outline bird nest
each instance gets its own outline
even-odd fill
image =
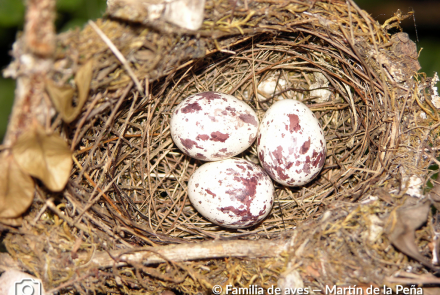
[[[20,262],[20,267],[42,279],[47,290],[68,292],[73,288],[78,292],[118,292],[145,291],[155,293],[165,290],[196,294],[216,284],[242,286],[257,285],[266,288],[276,284],[282,272],[292,266],[289,255],[307,252],[304,248],[314,236],[313,249],[327,247],[334,262],[358,251],[337,243],[376,223],[365,216],[369,214],[385,214],[402,202],[410,176],[428,181],[432,156],[421,154],[427,140],[435,147],[437,141],[429,135],[438,127],[436,111],[424,94],[428,93],[431,80],[420,74],[415,46],[404,33],[390,34],[404,17],[398,14],[382,26],[351,2],[328,1],[254,1],[244,4],[213,0],[206,3],[203,27],[197,31],[174,30],[170,24],[153,23],[147,26],[110,18],[90,22],[83,30],[64,33],[57,36],[57,53],[52,72],[52,84],[61,85],[71,82],[73,75],[76,83],[86,83],[75,76],[86,64],[91,68],[90,93],[77,117],[66,123],[70,111],[52,119],[52,129],[67,141],[73,152],[74,163],[67,185],[61,193],[55,195],[40,184],[33,204],[20,230],[10,229],[4,241],[9,253]],[[210,223],[192,207],[187,194],[189,176],[204,162],[186,156],[173,142],[170,132],[170,119],[174,107],[190,95],[205,91],[215,91],[230,94],[252,106],[260,119],[274,102],[284,99],[295,99],[303,102],[312,110],[322,126],[327,144],[327,153],[323,170],[312,182],[299,187],[287,187],[276,184],[274,208],[261,224],[247,229],[226,229]],[[312,285],[322,279],[327,284],[334,283],[345,274],[337,267],[331,276],[314,259],[312,253],[302,272],[304,280]],[[396,250],[374,249],[383,253],[372,265],[383,269],[383,276],[376,275],[366,282],[383,283],[383,277],[399,268],[377,262],[388,260],[393,263],[399,259]],[[361,247],[367,238],[373,244],[390,245],[384,237],[371,235],[349,243]],[[255,144],[237,156],[259,164]],[[396,196],[396,202],[376,191],[383,187]],[[280,247],[288,240],[292,241],[295,250]],[[133,258],[139,252],[151,255],[140,260]],[[376,195],[376,202],[360,207]],[[58,95],[47,89],[52,100]],[[331,216],[323,213],[341,211]]]

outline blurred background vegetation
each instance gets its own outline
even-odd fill
[[[429,76],[433,76],[433,71],[440,71],[440,33],[436,30],[440,30],[440,1],[431,0],[354,0],[360,7],[365,10],[375,19],[382,23],[393,15],[399,9],[404,13],[414,10],[414,18],[406,19],[401,25],[404,31],[408,33],[412,40],[416,41],[419,50],[423,48],[420,56],[421,70]],[[81,27],[90,19],[96,19],[105,13],[106,0],[58,0],[56,25],[58,33],[77,27]],[[18,32],[23,29],[24,6],[23,0],[0,0],[0,70],[2,70],[10,63],[11,59],[9,52]],[[4,79],[0,74],[0,143],[2,142],[13,101],[15,85],[15,81],[11,79]]]
[[[106,0],[57,0],[57,13],[56,24],[57,32],[62,32],[77,27],[81,27],[90,19],[94,19],[98,18],[104,14],[106,6]],[[23,30],[24,18],[24,0],[0,0],[0,72],[10,63],[11,59],[9,53],[12,49],[12,45],[16,38],[17,33]],[[5,132],[9,115],[11,111],[13,101],[15,85],[15,80],[9,79],[4,79],[0,73],[0,144],[3,140],[3,137]]]

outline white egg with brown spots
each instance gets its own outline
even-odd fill
[[[229,228],[246,228],[257,224],[263,220],[269,213],[273,205],[274,189],[272,181],[265,171],[261,167],[243,159],[233,158],[215,162],[206,163],[198,168],[189,179],[188,186],[188,195],[191,202],[197,211],[206,218],[212,222],[218,225]]]
[[[205,92],[192,95],[179,104],[173,111],[170,125],[172,138],[179,149],[189,156],[200,160],[209,161],[216,161],[232,157],[242,152],[252,145],[255,140],[258,130],[258,118],[256,114],[250,106],[231,95],[215,92]]]
[[[317,176],[324,165],[326,156],[326,143],[323,131],[317,119],[313,113],[306,105],[299,101],[287,99],[275,103],[268,109],[263,118],[259,128],[259,132],[257,140],[257,150],[260,163],[273,180],[281,184],[288,186],[300,186],[309,182]]]

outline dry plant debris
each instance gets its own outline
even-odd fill
[[[54,107],[61,116],[64,122],[69,123],[73,121],[80,113],[89,95],[90,83],[92,79],[93,65],[93,59],[81,66],[75,76],[75,81],[78,91],[77,103],[75,107],[72,105],[75,89],[70,86],[57,86],[50,80],[46,80],[46,88]]]
[[[21,216],[29,207],[32,203],[34,192],[34,184],[32,178],[26,173],[22,171],[12,155],[3,152],[0,156],[2,165],[0,165],[0,218],[15,218]]]
[[[58,35],[56,51],[50,73],[51,83],[65,88],[74,76],[79,97],[73,103],[80,107],[89,81],[81,72],[93,59],[89,96],[77,117],[72,104],[72,89],[61,95],[49,93],[52,100],[65,99],[56,116],[46,115],[43,137],[58,136],[68,143],[74,162],[64,190],[57,194],[47,190],[49,181],[36,185],[35,199],[20,228],[1,226],[9,256],[18,261],[15,266],[40,278],[49,292],[105,292],[112,293],[177,291],[187,294],[207,293],[214,284],[241,286],[257,285],[265,288],[288,281],[293,284],[321,288],[326,285],[351,286],[388,285],[392,287],[398,282],[413,282],[415,276],[433,284],[438,283],[426,274],[432,271],[427,261],[438,255],[438,212],[433,211],[418,216],[419,230],[404,217],[406,213],[415,211],[404,206],[407,199],[429,197],[417,187],[427,182],[436,171],[428,169],[436,160],[439,143],[438,111],[430,100],[436,95],[431,79],[420,73],[412,42],[403,33],[389,34],[405,16],[398,14],[381,26],[351,1],[251,1],[245,6],[225,0],[206,1],[203,26],[195,32],[176,29],[170,24],[144,26],[108,18],[89,23],[84,29]],[[276,187],[276,203],[270,215],[258,226],[244,230],[229,230],[213,225],[196,212],[187,199],[186,187],[189,177],[203,162],[186,157],[173,144],[169,129],[170,112],[184,98],[201,91],[218,91],[232,94],[252,106],[260,118],[275,100],[295,98],[307,104],[319,119],[325,134],[328,152],[324,168],[316,180],[300,188]],[[261,246],[254,257],[243,257],[239,251],[220,252],[218,244],[251,249],[254,244]],[[174,248],[190,252],[192,259],[170,259],[167,250]],[[258,163],[254,146],[238,156]],[[202,248],[209,253],[228,253],[223,255],[200,255],[190,250]],[[155,264],[144,265],[142,259],[146,257],[161,257]],[[284,252],[273,251],[272,242],[286,247]],[[274,83],[273,91],[264,91],[263,83]],[[20,44],[18,40],[14,58],[20,60]],[[92,262],[105,257],[105,266]],[[391,225],[388,236],[384,234],[387,223]],[[8,71],[19,68],[16,60]],[[419,179],[418,185],[411,184],[411,179]],[[124,254],[135,259],[122,260]],[[7,260],[2,268],[11,267]],[[62,118],[73,118],[70,124]]]
[[[20,136],[12,149],[12,154],[15,160],[23,172],[27,173],[41,180],[46,187],[52,191],[58,192],[64,188],[69,178],[72,165],[71,153],[64,140],[57,135],[52,135],[46,134],[38,124]]]

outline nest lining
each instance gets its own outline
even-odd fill
[[[334,54],[329,54],[328,44],[315,37],[309,38],[301,33],[297,35],[258,35],[231,48],[235,54],[219,52],[182,69],[174,75],[152,83],[150,87],[151,96],[147,104],[134,102],[134,98],[122,105],[123,112],[115,118],[115,135],[121,134],[130,108],[133,115],[125,130],[126,134],[135,134],[139,136],[120,141],[112,173],[116,175],[125,169],[118,177],[109,194],[127,218],[149,226],[154,232],[168,235],[181,239],[198,239],[248,236],[253,238],[273,236],[286,229],[296,226],[298,221],[317,216],[320,207],[338,199],[355,200],[367,189],[373,174],[380,172],[381,164],[377,145],[369,143],[368,139],[378,140],[382,136],[388,136],[381,121],[374,117],[374,113],[364,102],[369,91],[368,84],[353,73],[359,72],[359,64],[344,62]],[[194,170],[203,163],[187,157],[171,143],[169,127],[170,116],[174,107],[189,95],[203,91],[217,91],[231,94],[251,105],[261,119],[265,112],[275,100],[297,98],[308,105],[320,121],[326,136],[328,153],[326,163],[320,175],[312,182],[302,187],[288,188],[276,185],[276,205],[272,212],[261,225],[251,229],[238,231],[223,229],[208,222],[191,207],[186,192],[186,183]],[[278,82],[283,79],[285,85],[279,88],[265,101],[259,101],[258,85],[275,76]],[[103,162],[103,158],[115,149],[113,141],[96,150],[94,163]],[[83,135],[82,148],[93,146],[97,130],[92,128]],[[326,102],[309,94],[316,88],[329,90],[331,94]],[[258,164],[255,144],[239,156]],[[317,85],[316,73],[322,73],[327,80],[326,86]],[[128,197],[138,208],[125,204]],[[109,119],[102,117],[98,127]],[[136,217],[139,211],[147,218]],[[146,142],[146,148],[142,149],[142,141]],[[303,44],[305,37],[310,44]]]
[[[366,191],[372,182],[377,182],[388,163],[384,152],[379,156],[379,150],[389,139],[389,125],[382,119],[388,115],[383,110],[390,104],[378,80],[368,80],[370,73],[364,70],[365,65],[355,56],[347,56],[345,44],[323,36],[319,30],[311,34],[303,28],[299,33],[263,33],[237,40],[236,36],[228,48],[193,61],[159,80],[144,81],[150,95],[143,97],[134,91],[127,75],[121,76],[124,70],[111,64],[111,54],[97,43],[80,52],[100,52],[99,70],[92,82],[92,89],[99,90],[100,85],[109,84],[104,92],[98,91],[81,122],[88,122],[75,128],[72,145],[76,147],[78,160],[83,169],[74,173],[72,179],[81,189],[71,194],[89,203],[99,193],[82,174],[86,169],[95,183],[106,182],[111,205],[105,204],[109,210],[119,211],[128,219],[148,228],[148,235],[154,234],[156,243],[194,239],[205,239],[227,237],[270,237],[295,226],[301,221],[318,216],[324,207],[335,200],[355,201]],[[191,174],[202,162],[187,158],[173,145],[168,127],[172,109],[187,96],[202,91],[218,91],[232,94],[252,106],[260,118],[272,103],[279,99],[298,99],[306,103],[314,112],[324,129],[328,151],[325,165],[319,176],[309,184],[298,188],[276,187],[276,206],[260,227],[236,231],[221,228],[211,224],[194,211],[186,196],[186,182]],[[165,42],[144,28],[119,26],[110,20],[102,24],[106,34],[112,35],[122,44],[121,52],[136,61],[137,76],[141,77],[151,70],[148,63],[143,63],[141,56],[148,56]],[[267,101],[259,101],[258,85],[273,77],[284,80],[286,85],[277,88],[272,95],[266,95]],[[165,57],[169,64],[160,70],[166,73],[175,60],[182,57],[173,55],[189,37],[185,37],[178,41],[173,40],[173,51]],[[327,101],[310,95],[315,88],[329,90],[331,94]],[[258,163],[254,145],[240,156]],[[154,40],[154,47],[148,42],[141,47],[133,48],[141,38]],[[327,83],[311,87],[317,80],[316,73],[321,73]],[[120,107],[110,112],[101,112],[111,104]],[[112,158],[111,167],[102,166],[108,157]],[[187,48],[204,43],[191,40]],[[107,136],[103,136],[102,127],[110,131]],[[78,47],[86,46],[88,42],[81,42]],[[168,236],[156,239],[158,234]],[[219,39],[217,46],[226,41]]]

